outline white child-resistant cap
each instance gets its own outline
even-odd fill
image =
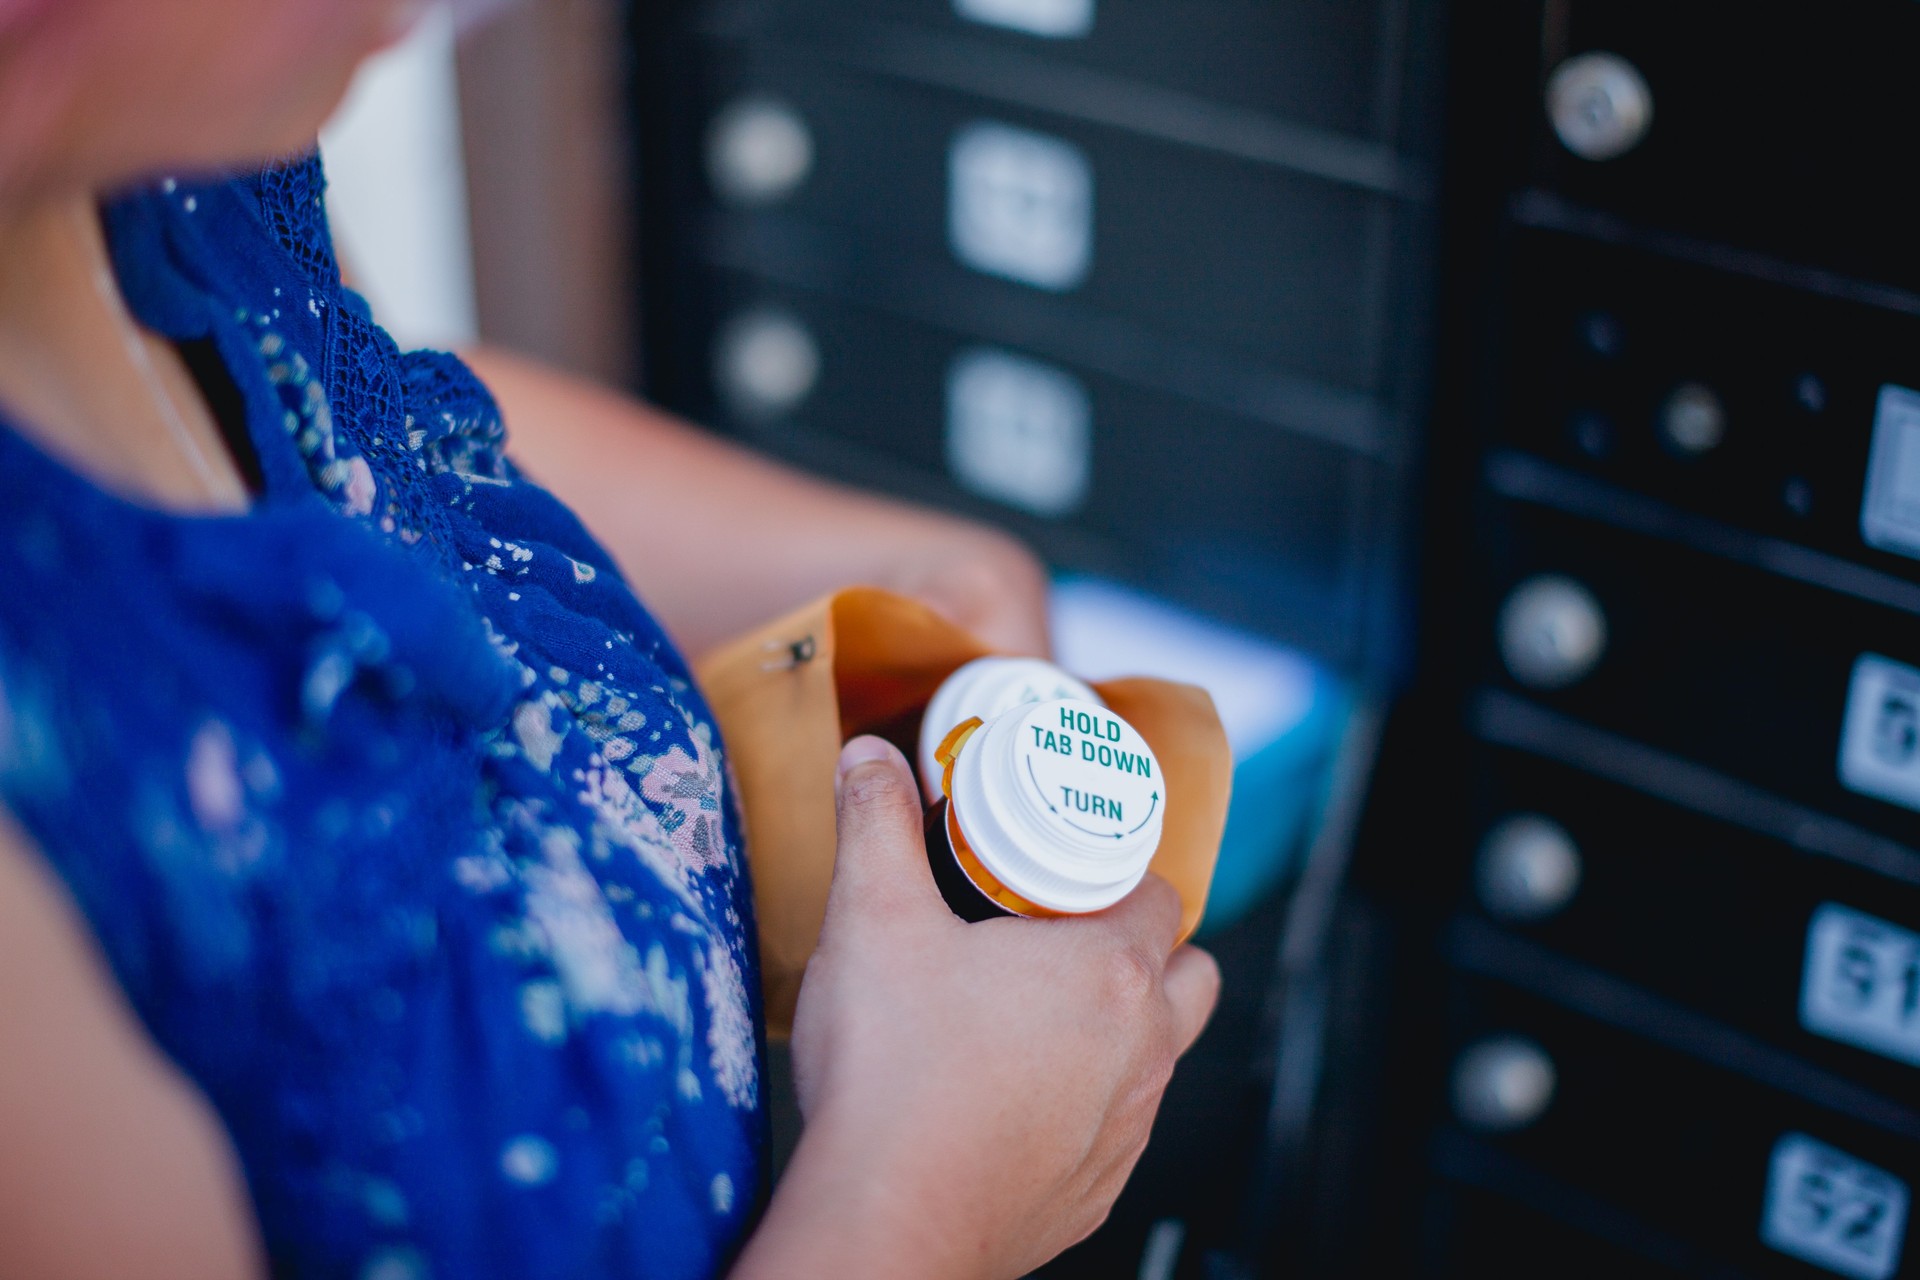
[[[1005,887],[1026,900],[1055,911],[1078,913],[1100,910],[1120,900],[1141,881],[1160,842],[1167,800],[1160,762],[1135,728],[1099,703],[1080,699],[1054,699],[1002,713],[971,735],[955,758],[951,803],[962,832],[980,863]]]
[[[1040,659],[990,656],[976,659],[958,668],[936,691],[923,718],[918,745],[919,776],[929,803],[940,799],[942,767],[935,758],[935,750],[952,729],[973,716],[986,722],[1019,705],[1061,698],[1073,698],[1101,705],[1101,699],[1088,685],[1053,664]]]

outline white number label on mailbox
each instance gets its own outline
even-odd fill
[[[1920,557],[1920,391],[1887,383],[1878,392],[1867,476],[1861,514],[1861,533],[1870,546],[1912,557]]]
[[[1840,781],[1850,790],[1920,811],[1920,669],[1872,653],[1860,655],[1853,668],[1842,731],[1838,765]]]
[[[1068,38],[1085,37],[1092,30],[1095,14],[1095,0],[954,0],[955,11],[962,19],[1050,38]]]
[[[949,240],[956,258],[969,268],[1054,291],[1073,289],[1088,275],[1093,251],[1093,174],[1087,154],[1063,139],[992,122],[980,122],[964,126],[952,141],[949,157]]]
[[[1807,1031],[1920,1066],[1920,935],[1844,906],[1828,903],[1817,908],[1808,930],[1800,1002],[1800,1021]]]
[[[985,348],[963,351],[948,371],[946,452],[952,472],[965,487],[984,496],[1043,516],[1056,517],[1072,513],[1085,502],[1091,483],[1092,410],[1088,394],[1080,382],[1065,371],[1005,352]]]
[[[1882,1170],[1802,1134],[1786,1134],[1776,1143],[1771,1158],[1760,1235],[1767,1246],[1854,1280],[1888,1280],[1899,1264],[1910,1195],[1906,1183]]]

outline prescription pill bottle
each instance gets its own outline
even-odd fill
[[[1009,915],[1043,917],[1095,912],[1118,902],[1141,881],[1160,842],[1167,801],[1159,763],[1139,732],[1096,700],[1060,698],[1012,707],[987,720],[972,716],[953,729],[935,749],[943,793],[926,815],[926,845],[934,878],[954,914],[971,921]]]
[[[930,805],[942,798],[942,767],[936,759],[937,748],[956,726],[973,717],[986,722],[1019,705],[1068,698],[1104,705],[1098,694],[1088,685],[1049,662],[1035,658],[990,656],[976,659],[959,667],[941,684],[927,704],[918,732],[917,770],[926,799]]]

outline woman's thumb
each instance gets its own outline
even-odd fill
[[[840,755],[835,783],[838,818],[837,852],[829,901],[829,914],[851,909],[861,912],[919,910],[935,905],[944,911],[925,856],[922,809],[917,785],[901,752],[881,738],[866,736],[848,741]]]

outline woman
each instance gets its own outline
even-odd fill
[[[318,162],[296,160],[364,55],[404,31],[417,5],[381,0],[0,0],[0,1047],[0,1274],[30,1276],[702,1276],[1011,1276],[1033,1267],[1098,1224],[1136,1160],[1173,1060],[1201,1030],[1218,985],[1210,959],[1172,946],[1178,905],[1160,881],[1094,919],[960,925],[937,898],[920,851],[918,798],[899,753],[874,738],[848,744],[839,775],[840,846],[827,924],[802,993],[793,1047],[806,1133],[766,1202],[751,894],[720,741],[667,631],[696,649],[835,585],[866,580],[916,594],[1008,649],[1043,648],[1040,571],[1021,550],[986,530],[810,481],[501,354],[452,357],[397,351],[340,281],[321,213]]]

